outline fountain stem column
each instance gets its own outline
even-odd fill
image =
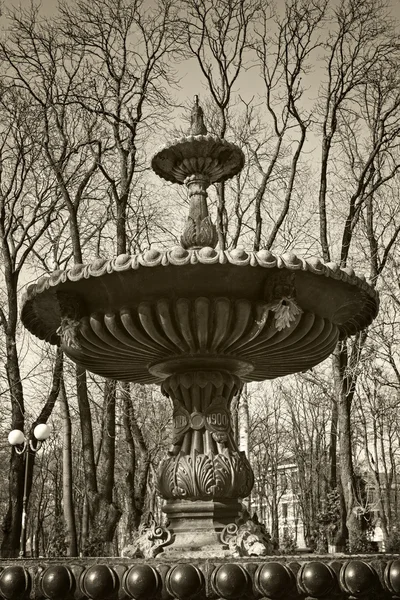
[[[185,183],[188,190],[188,195],[190,203],[189,210],[189,216],[195,221],[201,221],[209,216],[207,202],[207,187],[211,184],[208,176],[201,173],[197,173],[186,178]]]
[[[184,248],[198,248],[206,246],[215,247],[218,241],[218,237],[215,225],[213,224],[209,215],[207,204],[207,188],[210,184],[210,178],[204,173],[196,173],[185,178],[185,184],[188,190],[189,203],[190,201],[188,219],[181,238],[181,243]]]
[[[172,551],[216,549],[221,550],[219,534],[226,525],[235,521],[241,512],[240,499],[249,495],[253,486],[253,473],[245,454],[239,451],[233,436],[230,413],[230,405],[233,397],[240,391],[242,384],[238,377],[225,371],[191,371],[170,376],[162,384],[162,392],[173,399],[174,407],[173,424],[174,428],[172,444],[168,455],[160,465],[158,480],[159,493],[166,501],[164,509],[170,521],[170,528],[176,536]]]

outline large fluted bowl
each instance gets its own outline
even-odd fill
[[[376,291],[349,268],[341,269],[334,263],[325,264],[316,258],[302,259],[292,254],[277,256],[266,250],[246,252],[240,249],[224,252],[208,248],[187,250],[178,247],[162,252],[151,250],[135,256],[122,255],[110,260],[99,259],[88,265],[77,265],[65,271],[58,271],[28,287],[22,309],[22,322],[38,338],[60,345],[73,361],[104,377],[143,383],[159,382],[175,372],[206,368],[234,372],[245,381],[270,379],[309,369],[329,356],[338,340],[354,334],[370,324],[378,311],[378,297]],[[295,307],[289,322],[280,323],[276,309],[277,301],[284,305],[288,293]]]

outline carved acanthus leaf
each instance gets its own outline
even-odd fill
[[[224,448],[220,454],[209,453],[205,454],[194,451],[189,455],[181,452],[175,456],[170,456],[164,459],[160,466],[158,478],[158,490],[161,496],[166,499],[180,498],[184,499],[215,498],[220,497],[229,498],[246,497],[251,491],[253,484],[253,473],[245,454],[237,452]]]
[[[80,349],[81,345],[79,337],[80,325],[80,319],[83,313],[81,300],[75,295],[63,292],[58,292],[57,295],[61,317],[61,322],[56,332],[60,337],[63,345],[74,349]]]
[[[265,298],[268,302],[266,308],[274,312],[274,322],[276,329],[280,331],[290,326],[303,311],[296,301],[296,293],[295,272],[282,272],[276,274],[272,277],[268,278],[265,287]]]
[[[284,297],[275,303],[269,305],[270,310],[275,313],[275,325],[276,329],[280,331],[290,326],[303,311],[298,305],[295,298]]]
[[[200,221],[196,222],[190,217],[188,219],[181,238],[181,244],[183,248],[187,249],[199,247],[210,247],[214,248],[218,242],[218,237],[215,225],[212,223],[211,218],[208,216]]]

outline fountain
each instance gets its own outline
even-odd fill
[[[158,471],[158,487],[169,522],[168,530],[153,525],[143,529],[134,553],[140,548],[144,559],[86,559],[85,568],[72,559],[32,566],[7,566],[0,576],[0,591],[7,599],[16,580],[23,589],[19,597],[75,598],[182,598],[296,598],[361,597],[374,587],[389,598],[400,591],[400,561],[388,562],[382,574],[369,560],[313,561],[267,558],[271,550],[266,531],[242,512],[241,500],[250,494],[254,477],[247,456],[237,448],[231,427],[230,404],[245,382],[265,380],[305,371],[329,357],[338,341],[367,327],[378,313],[378,294],[350,268],[312,258],[303,259],[290,252],[278,257],[269,251],[217,250],[218,235],[207,210],[207,187],[235,176],[244,166],[244,155],[236,145],[207,134],[201,109],[196,99],[188,135],[164,147],[153,157],[152,168],[162,179],[187,186],[190,207],[180,246],[164,251],[150,250],[134,256],[123,255],[55,272],[28,288],[22,310],[22,321],[29,331],[52,344],[60,344],[69,359],[102,376],[125,381],[160,385],[163,394],[171,398],[174,406],[172,444]]]

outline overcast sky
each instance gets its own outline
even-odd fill
[[[22,0],[18,1],[12,0],[3,0],[2,6],[6,8],[10,8],[14,6],[19,6],[28,7],[32,0]],[[57,4],[57,0],[42,0],[40,3],[44,11],[49,14],[56,10]],[[400,20],[400,0],[389,0],[388,4],[393,15]],[[145,0],[149,5],[152,3],[152,0]]]

